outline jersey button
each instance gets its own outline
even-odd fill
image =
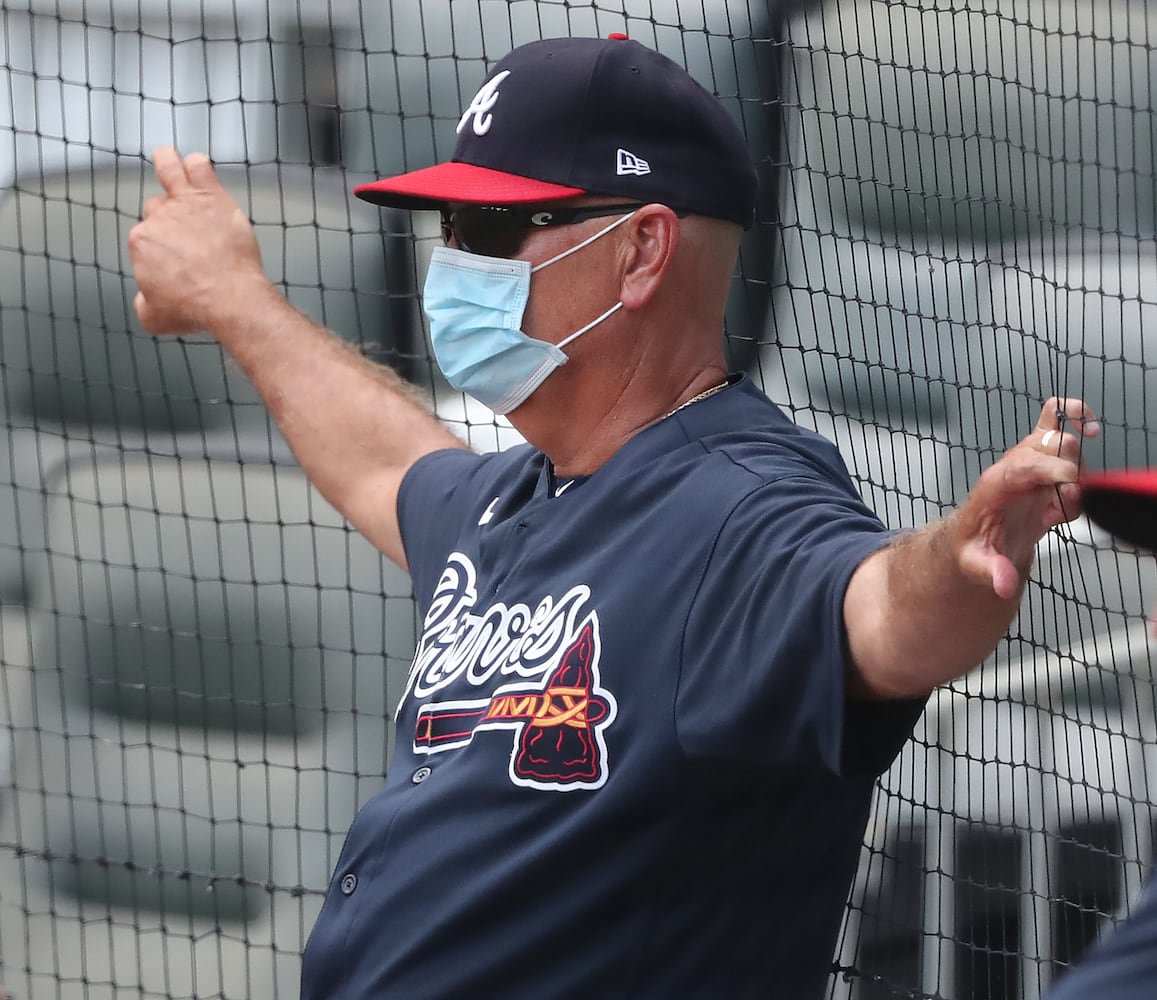
[[[411,779],[414,784],[420,784],[428,778],[432,772],[431,768],[427,766],[421,766],[412,775]]]
[[[352,873],[348,873],[341,879],[340,887],[343,894],[349,896],[354,892],[357,886],[357,879],[356,875]]]

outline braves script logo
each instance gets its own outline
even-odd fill
[[[465,555],[453,553],[436,588],[410,675],[408,694],[426,698],[462,676],[474,687],[488,686],[497,674],[518,679],[498,686],[486,698],[428,702],[419,708],[413,745],[414,753],[433,754],[469,744],[480,731],[507,730],[515,732],[508,772],[513,784],[554,791],[601,787],[608,777],[604,731],[616,716],[617,706],[612,694],[599,685],[600,633],[596,611],[583,612],[591,593],[586,586],[575,586],[558,601],[546,596],[533,611],[526,605],[494,604],[482,614],[473,613],[477,600],[475,567]]]
[[[498,100],[498,87],[510,74],[509,69],[498,74],[481,87],[462,116],[455,132],[460,134],[468,120],[473,118],[473,130],[477,136],[486,135],[494,121],[491,112]]]

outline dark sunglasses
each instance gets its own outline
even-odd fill
[[[470,205],[453,210],[441,209],[441,227],[443,243],[448,246],[452,239],[459,249],[475,254],[503,258],[513,258],[520,250],[528,232],[534,229],[573,224],[591,219],[623,214],[643,207],[640,203],[580,207],[576,208],[529,209],[507,206]]]

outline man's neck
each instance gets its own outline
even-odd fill
[[[534,397],[512,414],[512,423],[527,440],[551,459],[555,475],[561,481],[594,473],[638,433],[687,406],[707,398],[726,387],[728,379],[723,365],[712,365],[699,372],[682,387],[644,393],[632,389],[629,385],[615,395],[603,395],[601,400],[588,396],[586,409],[578,404],[563,408],[556,399]],[[548,406],[572,415],[565,421],[538,419]]]

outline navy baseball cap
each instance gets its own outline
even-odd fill
[[[456,147],[451,161],[356,187],[357,197],[380,205],[409,209],[438,209],[448,203],[514,205],[566,199],[585,194],[616,196],[643,203],[657,202],[688,212],[749,225],[753,222],[757,180],[744,135],[725,107],[674,61],[620,34],[606,38],[562,38],[537,41],[516,48],[497,64],[458,122]]]
[[[1121,470],[1090,474],[1082,478],[1082,507],[1085,514],[1095,524],[1120,539],[1139,548],[1157,551],[1157,469]]]

